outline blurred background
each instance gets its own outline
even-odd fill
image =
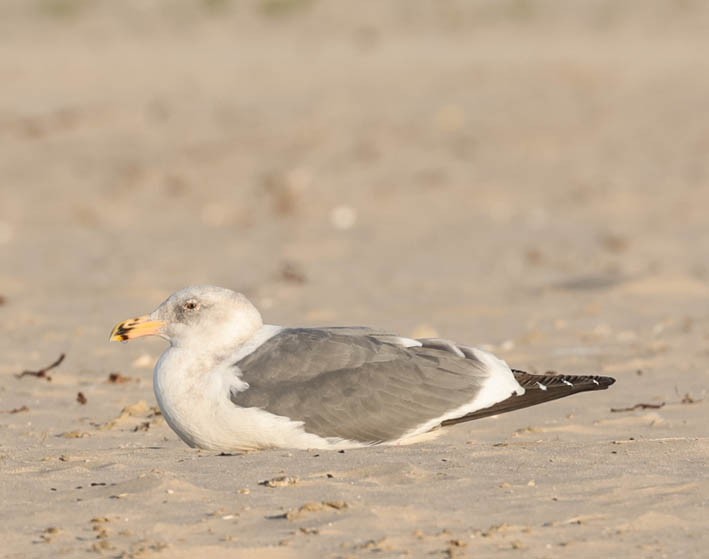
[[[256,302],[268,322],[291,324],[366,324],[420,336],[436,335],[487,345],[525,367],[561,367],[630,373],[669,348],[684,352],[672,365],[692,372],[706,356],[709,228],[706,217],[709,138],[709,6],[697,0],[445,1],[394,0],[348,3],[319,0],[186,0],[170,2],[59,0],[2,0],[0,10],[0,288],[6,373],[66,350],[70,366],[93,371],[142,353],[146,346],[115,349],[104,341],[115,321],[151,310],[170,292],[189,284],[212,283],[241,290]]]
[[[698,0],[387,0],[344,2],[328,0],[0,0],[0,460],[1,542],[9,558],[110,554],[123,557],[231,557],[323,557],[399,555],[520,557],[696,557],[706,553],[709,351],[709,3]],[[153,404],[151,368],[166,344],[160,339],[109,345],[108,332],[119,320],[149,312],[173,291],[200,282],[241,290],[260,308],[267,323],[291,325],[369,325],[411,336],[439,336],[490,349],[520,370],[607,374],[618,379],[612,389],[450,429],[444,438],[417,446],[346,453],[270,452],[227,458],[189,450],[167,427]],[[289,512],[334,498],[353,506],[293,523]],[[284,473],[304,481],[294,487],[270,489],[261,481]],[[33,378],[63,353],[67,358],[45,378]]]

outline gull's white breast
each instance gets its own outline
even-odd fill
[[[300,422],[272,414],[258,408],[241,408],[230,400],[230,391],[248,389],[248,385],[240,379],[233,359],[225,359],[222,364],[212,366],[200,356],[179,347],[170,347],[160,358],[154,370],[154,391],[161,410],[168,424],[189,446],[220,451],[249,450],[278,447],[325,449],[357,447],[362,444],[338,439],[327,439],[305,432]]]

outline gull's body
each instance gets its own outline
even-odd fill
[[[111,338],[124,340],[152,333],[171,341],[154,370],[154,389],[159,406],[170,427],[190,446],[223,451],[280,448],[342,449],[382,444],[408,444],[440,433],[439,427],[517,409],[583,391],[607,388],[614,379],[592,376],[538,376],[510,369],[505,362],[484,351],[438,339],[415,340],[365,328],[288,328],[263,324],[259,313],[243,295],[218,287],[200,286],[177,291],[150,315],[116,325]]]

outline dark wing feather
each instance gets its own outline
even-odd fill
[[[240,377],[250,386],[245,391],[231,393],[231,400],[241,407],[255,407],[302,422],[306,431],[326,438],[333,437],[371,443],[394,440],[417,427],[471,401],[490,374],[488,368],[472,355],[463,358],[451,351],[434,347],[406,347],[385,341],[387,336],[363,329],[302,329],[285,329],[235,364],[240,370]]]
[[[548,373],[544,375],[536,375],[513,369],[513,373],[518,382],[525,388],[525,393],[521,395],[515,395],[492,406],[474,412],[459,418],[443,422],[443,425],[450,425],[512,411],[561,398],[581,392],[607,389],[615,382],[614,378],[601,376],[562,375],[553,373]]]

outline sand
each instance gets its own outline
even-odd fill
[[[707,524],[709,276],[709,156],[709,8],[698,2],[396,2],[343,3],[290,0],[176,2],[149,7],[137,0],[89,3],[78,0],[6,1],[0,7],[0,551],[1,557],[191,557],[550,557],[701,557],[709,547]],[[439,335],[490,349],[519,369],[613,375],[618,382],[610,389],[452,428],[436,440],[414,446],[338,452],[274,451],[228,456],[189,449],[169,430],[155,408],[150,370],[165,345],[159,339],[109,345],[108,332],[117,321],[149,311],[173,290],[194,283],[212,283],[244,291],[261,309],[267,322],[294,325],[364,324],[417,336]],[[65,353],[67,358],[45,378],[16,374],[41,369]]]

